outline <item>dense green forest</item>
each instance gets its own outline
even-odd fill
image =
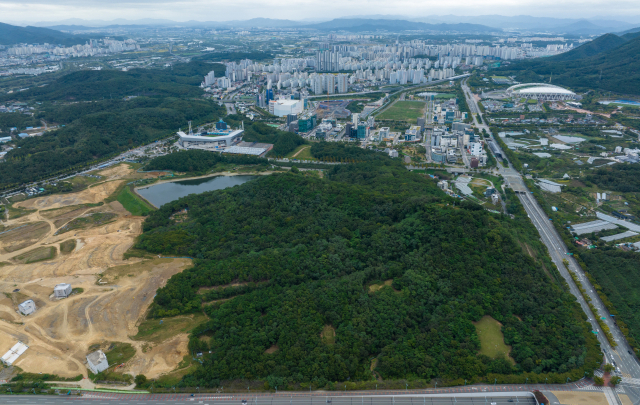
[[[15,94],[0,95],[0,101],[17,100],[21,101],[36,100],[48,102],[58,100],[65,101],[92,101],[106,99],[122,98],[126,96],[196,97],[204,93],[198,86],[203,80],[203,76],[212,70],[216,71],[216,77],[224,73],[225,69],[224,65],[195,61],[190,63],[178,64],[166,69],[133,69],[126,72],[115,70],[102,70],[98,71],[86,70],[79,71],[68,74],[43,87],[37,87]]]
[[[640,192],[640,165],[634,164],[619,164],[617,165],[609,166],[605,168],[601,168],[595,171],[591,174],[587,175],[586,180],[594,183],[603,189],[620,192]]]
[[[343,143],[333,142],[321,142],[313,144],[310,151],[312,156],[320,160],[345,161],[353,161],[351,160],[361,161],[375,159],[377,155],[382,155],[381,153],[353,146],[349,146]]]
[[[613,49],[623,44],[626,40],[626,39],[611,33],[607,33],[589,42],[587,42],[570,51],[548,58],[548,60],[557,61],[564,61],[575,60],[590,57]]]
[[[16,142],[17,147],[7,154],[4,162],[0,167],[0,186],[8,186],[36,180],[120,152],[167,136],[190,120],[196,122],[214,121],[225,115],[225,109],[214,102],[203,100],[198,101],[173,98],[155,98],[139,97],[128,101],[116,100],[55,106],[43,112],[41,116],[48,120],[58,119],[65,127],[49,132],[42,136],[23,139]]]
[[[580,252],[580,257],[585,264],[590,275],[595,278],[597,289],[601,288],[616,310],[616,321],[621,330],[628,333],[627,339],[633,347],[638,347],[640,335],[640,275],[638,271],[640,267],[640,254],[633,252],[626,252],[613,248],[603,248]]]
[[[169,170],[181,172],[205,172],[213,168],[220,163],[231,163],[249,165],[266,164],[267,160],[256,156],[242,155],[230,155],[201,150],[187,150],[173,153],[155,158],[146,165],[145,170]]]
[[[579,59],[563,61],[543,58],[529,60],[513,63],[493,71],[505,75],[514,75],[519,82],[547,82],[552,78],[552,83],[569,87],[575,90],[600,89],[625,94],[640,94],[640,71],[637,67],[640,63],[640,37],[635,37],[612,49]]]
[[[601,358],[583,315],[550,263],[538,235],[520,209],[515,219],[490,213],[473,203],[461,202],[444,195],[428,177],[408,171],[397,161],[371,151],[373,159],[361,164],[337,165],[320,176],[288,173],[265,176],[234,188],[189,196],[165,205],[148,217],[136,247],[153,253],[194,257],[194,267],[172,277],[154,298],[150,316],[163,317],[205,310],[210,320],[192,333],[189,350],[204,352],[203,365],[182,380],[182,385],[214,386],[228,379],[265,380],[270,387],[308,381],[322,388],[328,382],[373,380],[372,359],[377,359],[376,373],[384,379],[481,378],[492,372],[498,375],[527,372],[551,373],[549,381],[579,378],[599,365]],[[511,346],[514,362],[478,355],[480,343],[473,323],[488,314],[502,323],[505,343]],[[171,215],[188,208],[188,217],[178,222]],[[320,336],[324,330],[335,330],[335,338],[327,339]],[[525,244],[536,252],[535,258],[525,252]],[[198,294],[200,287],[221,287]]]

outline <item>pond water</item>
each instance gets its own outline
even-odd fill
[[[240,175],[238,176],[220,176],[164,183],[137,190],[139,194],[155,206],[159,207],[169,202],[173,201],[190,194],[197,194],[209,191],[218,190],[227,188],[242,184],[257,177],[258,176]]]

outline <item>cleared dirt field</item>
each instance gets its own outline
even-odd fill
[[[97,184],[87,189],[77,193],[67,194],[57,194],[28,200],[14,204],[20,208],[45,210],[83,204],[94,204],[102,201],[114,192],[122,182],[122,180],[114,180]]]
[[[164,285],[167,279],[191,265],[189,259],[123,259],[123,255],[133,244],[135,239],[141,232],[142,217],[134,217],[117,202],[86,206],[102,202],[135,174],[128,165],[121,165],[99,172],[106,180],[78,193],[48,196],[19,202],[22,207],[36,210],[23,217],[3,222],[0,234],[0,287],[0,352],[4,353],[19,340],[28,345],[29,349],[14,364],[27,372],[57,374],[61,376],[87,375],[85,358],[91,345],[112,342],[130,343],[136,350],[135,357],[119,370],[135,374],[142,373],[152,378],[174,370],[187,353],[188,335],[180,330],[149,342],[142,339],[133,339],[158,288]],[[73,288],[80,288],[84,291],[59,300],[52,296],[54,286],[62,282],[70,283]],[[82,218],[92,218],[96,215],[108,218],[109,222],[94,221],[58,235],[56,230]],[[26,299],[34,299],[38,311],[28,316],[17,313],[17,305]],[[59,250],[61,243],[66,247],[63,253]]]
[[[551,391],[552,394],[556,396],[560,403],[564,405],[609,405],[603,392],[573,392]]]

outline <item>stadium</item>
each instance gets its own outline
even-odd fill
[[[510,97],[530,99],[545,101],[555,101],[574,100],[577,95],[573,92],[561,87],[549,84],[539,83],[529,83],[527,84],[520,84],[509,87],[506,91],[507,96]]]

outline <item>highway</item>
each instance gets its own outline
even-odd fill
[[[518,197],[529,217],[541,236],[542,241],[548,249],[550,256],[569,286],[571,292],[576,298],[588,318],[593,331],[597,332],[597,337],[605,356],[605,362],[616,366],[616,373],[624,378],[621,385],[625,388],[633,403],[640,401],[640,366],[628,343],[622,334],[576,260],[571,256],[567,254],[568,250],[550,219],[539,205],[524,183],[521,174],[509,163],[504,167],[499,167],[499,171],[505,179],[505,183],[518,193]],[[465,79],[461,84],[476,127],[485,131],[504,155],[489,128],[484,122],[481,111],[469,88]],[[602,331],[586,301],[568,271],[576,275],[580,283],[603,320],[610,329],[618,348],[613,349]],[[607,395],[608,400],[615,398],[617,404],[621,403],[617,395]],[[563,263],[563,259],[568,261],[568,270]]]
[[[486,393],[453,395],[449,394],[419,395],[349,395],[345,396],[325,395],[291,396],[285,394],[281,395],[265,395],[253,396],[209,394],[197,394],[193,397],[186,395],[130,395],[114,397],[86,395],[81,397],[77,396],[52,396],[4,395],[0,396],[0,404],[15,405],[57,405],[86,404],[103,405],[110,404],[145,405],[149,404],[158,405],[188,404],[201,405],[311,405],[449,405],[453,404],[470,405],[503,405],[512,404],[535,405],[536,401],[530,392],[506,393]]]

